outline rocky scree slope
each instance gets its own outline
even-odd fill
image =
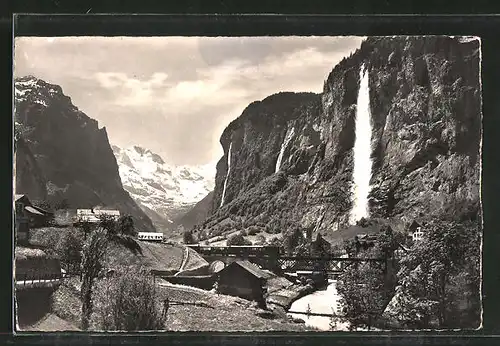
[[[205,197],[214,187],[215,166],[172,166],[165,162],[160,155],[139,146],[135,146],[123,149],[113,144],[112,148],[118,163],[120,175],[124,188],[151,219],[158,229],[163,231],[173,228],[178,224],[174,221],[190,210],[194,205]]]
[[[73,105],[70,98],[64,94],[60,86],[47,83],[32,76],[15,79],[15,102],[16,154],[16,193],[27,193],[32,200],[48,200],[52,202],[67,200],[71,208],[88,208],[98,206],[119,209],[122,214],[131,214],[139,231],[156,231],[150,219],[137,205],[123,188],[118,170],[118,165],[111,149],[105,128],[99,128],[96,120],[90,118]]]
[[[243,229],[254,226],[272,233],[278,233],[296,225],[311,231],[327,234],[348,226],[352,200],[351,195],[356,106],[361,65],[368,67],[372,133],[372,156],[373,165],[369,203],[371,217],[389,219],[442,218],[469,219],[476,220],[480,209],[479,194],[480,141],[481,132],[480,40],[447,37],[372,37],[365,40],[357,51],[334,67],[327,77],[322,95],[281,93],[249,105],[240,116],[227,127],[220,138],[225,155],[218,163],[212,207],[209,218],[194,228],[201,239],[236,229]],[[275,166],[287,134],[290,138],[284,150],[278,173]],[[231,154],[224,204],[220,205],[228,169],[228,154],[231,145]]]

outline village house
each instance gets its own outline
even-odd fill
[[[330,253],[331,251],[332,246],[330,242],[325,239],[320,233],[317,233],[315,240],[311,242],[311,253],[317,255],[315,256],[320,256],[325,255]]]
[[[18,243],[25,244],[29,242],[29,219],[25,211],[25,207],[32,205],[28,198],[24,195],[15,195],[15,233]]]
[[[17,194],[14,196],[15,208],[15,230],[17,239],[21,243],[29,243],[29,236],[30,228],[35,228],[49,225],[51,220],[53,219],[53,213],[47,211],[32,204],[27,195],[23,194]]]
[[[98,223],[101,221],[101,217],[105,216],[111,218],[116,221],[120,218],[120,211],[116,210],[96,209],[90,208],[92,209],[77,209],[76,214],[77,222],[81,222]]]
[[[414,242],[416,242],[422,240],[424,234],[423,227],[422,223],[415,220],[408,226],[408,233],[413,241]]]
[[[272,275],[262,270],[256,265],[246,260],[233,262],[217,273],[217,287],[219,293],[240,297],[252,301],[256,301],[261,308],[265,308],[265,287],[267,281]]]

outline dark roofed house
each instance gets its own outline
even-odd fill
[[[54,217],[54,214],[39,207],[32,205],[25,207],[25,212],[26,212],[29,219],[30,227],[36,228],[37,227],[41,227],[48,226],[50,222]]]
[[[26,195],[21,195],[17,194],[14,196],[15,208],[15,233],[18,243],[23,244],[27,244],[29,241],[29,218],[24,208],[31,206],[31,203],[29,199]]]
[[[272,275],[264,271],[254,264],[246,260],[233,262],[227,266],[218,273],[218,290],[220,293],[240,297],[248,300],[255,301],[263,308],[265,307],[265,300],[264,298],[266,282]]]
[[[29,243],[29,230],[31,226],[33,228],[47,226],[53,218],[53,213],[47,211],[32,204],[27,195],[23,194],[17,194],[14,196],[15,208],[15,215],[16,225],[15,230],[17,239],[21,243]]]

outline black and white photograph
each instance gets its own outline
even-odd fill
[[[149,37],[111,36],[21,37],[14,38],[13,75],[13,227],[15,242],[13,265],[16,332],[180,332],[352,332],[477,330],[482,328],[482,253],[481,156],[482,131],[481,38],[473,36],[164,36]]]

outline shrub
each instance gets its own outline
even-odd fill
[[[117,235],[118,233],[118,228],[117,221],[114,220],[114,218],[108,215],[102,214],[104,215],[99,215],[99,226],[103,229],[107,231],[109,235]]]
[[[188,231],[184,231],[183,236],[183,243],[186,244],[194,244],[196,243],[195,239],[191,230],[186,230]]]
[[[70,229],[69,231],[64,233],[61,239],[56,246],[56,251],[62,263],[66,266],[66,270],[70,273],[79,273],[82,258],[83,238],[80,233],[75,229]]]
[[[264,245],[266,242],[266,240],[264,236],[260,234],[256,237],[255,245]]]
[[[260,232],[260,228],[254,225],[255,226],[250,226],[248,230],[247,231],[247,235],[255,235]]]
[[[133,217],[129,215],[124,215],[119,218],[119,219],[116,226],[117,227],[117,231],[119,234],[128,235],[133,237],[137,236],[137,230],[135,229]]]
[[[97,285],[95,297],[96,307],[93,319],[94,328],[102,330],[142,331],[149,330],[163,330],[166,319],[166,313],[162,306],[160,294],[154,282],[153,276],[141,268],[118,272],[117,276],[104,279]]]
[[[251,241],[248,240],[244,238],[244,235],[240,232],[237,233],[232,235],[227,239],[227,246],[236,245],[252,245]]]
[[[282,246],[281,241],[278,237],[274,237],[272,238],[268,241],[268,245],[271,246],[277,246],[281,247]]]

